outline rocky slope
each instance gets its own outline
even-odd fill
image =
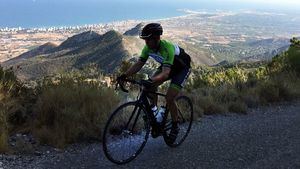
[[[12,60],[10,60],[4,63],[5,67],[13,66],[17,75],[23,79],[31,79],[43,77],[43,76],[53,74],[64,71],[68,71],[72,69],[80,69],[91,64],[97,64],[99,69],[100,69],[107,73],[113,73],[120,64],[123,59],[129,58],[133,55],[131,51],[139,51],[135,48],[142,48],[129,45],[131,49],[126,49],[125,43],[130,43],[130,41],[138,41],[131,38],[127,38],[115,31],[110,31],[102,35],[96,33],[91,31],[87,31],[69,38],[60,45],[55,47],[45,48],[49,46],[41,46],[18,57]]]

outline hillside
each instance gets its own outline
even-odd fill
[[[124,35],[131,36],[138,36],[140,32],[145,24],[141,23],[140,23],[133,28],[125,32]]]
[[[8,62],[6,63],[12,63],[16,61],[16,62],[20,60],[28,59],[38,55],[49,53],[51,52],[51,50],[57,47],[57,45],[53,43],[49,42],[47,43],[46,43],[38,47],[31,50],[20,55],[19,56],[12,59]]]
[[[122,60],[131,56],[131,55],[125,47],[124,44],[124,37],[116,31],[110,31],[102,35],[90,31],[75,35],[69,38],[58,46],[50,48],[47,50],[39,50],[41,49],[45,49],[45,46],[41,46],[33,50],[21,55],[15,59],[4,62],[4,66],[8,67],[13,66],[16,73],[19,78],[24,79],[33,79],[42,77],[48,75],[55,74],[60,72],[67,71],[74,69],[80,69],[91,64],[97,64],[99,69],[100,69],[107,73],[112,73]]]
[[[122,34],[112,30],[102,34],[92,31],[86,31],[69,37],[58,46],[50,42],[40,46],[17,57],[1,64],[7,68],[12,66],[18,77],[25,80],[39,78],[46,76],[76,69],[82,69],[91,65],[96,65],[98,69],[107,74],[114,73],[117,68],[123,60],[127,60],[134,57],[138,57],[144,45],[143,40],[139,39],[138,35],[144,24],[140,23],[129,29]],[[188,33],[196,33],[192,30],[187,31],[185,26],[172,28],[167,26],[171,23],[164,23],[170,21],[163,21],[162,24],[166,24],[165,32],[162,38],[169,40],[180,45],[192,57],[193,65],[207,65],[211,66],[223,61],[230,63],[236,63],[257,62],[271,60],[273,56],[287,50],[290,43],[288,38],[249,38],[242,42],[235,41],[221,42],[213,41],[210,43],[206,42],[209,38],[198,35],[193,39]],[[152,68],[154,64],[149,64],[146,69]],[[236,35],[229,34],[234,37]]]
[[[13,66],[13,69],[18,77],[23,80],[40,78],[46,76],[76,69],[82,69],[91,65],[97,65],[97,68],[107,74],[114,73],[123,60],[127,60],[133,57],[138,57],[144,45],[144,42],[138,38],[138,33],[143,25],[138,23],[138,25],[124,33],[123,35],[116,31],[112,30],[102,35],[92,31],[84,32],[70,37],[58,46],[48,43],[36,48],[17,57],[3,63],[4,68]],[[192,59],[196,65],[202,64],[209,65],[215,63],[215,60],[208,55],[203,53],[202,49],[187,43],[181,43],[180,45],[191,55]]]

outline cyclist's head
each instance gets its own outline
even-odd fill
[[[157,49],[159,45],[160,38],[160,34],[161,36],[163,32],[162,26],[158,23],[149,23],[151,24],[147,24],[142,30],[139,37],[142,39],[144,39],[149,48],[153,49]]]
[[[142,39],[144,39],[144,40],[153,38],[153,37],[162,35],[163,31],[163,30],[162,26],[158,23],[149,23],[151,24],[147,24],[146,27],[145,25],[141,32],[139,37]]]

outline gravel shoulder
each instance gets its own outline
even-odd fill
[[[222,115],[205,116],[202,120],[194,123],[191,133],[180,147],[176,148],[170,148],[165,145],[163,138],[153,139],[150,138],[141,154],[133,161],[128,164],[120,166],[113,164],[105,158],[100,143],[86,144],[78,144],[72,145],[65,150],[60,150],[49,147],[42,147],[39,153],[32,155],[0,155],[0,169],[22,169],[26,168],[35,169],[63,169],[68,168],[81,169],[86,168],[90,169],[107,168],[136,168],[140,169],[145,168],[233,168],[273,168],[300,168],[300,102],[284,103],[249,110],[247,115],[230,114]]]

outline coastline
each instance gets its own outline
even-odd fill
[[[125,23],[136,22],[134,23],[141,22],[145,22],[160,21],[179,18],[185,17],[193,15],[189,13],[180,9],[178,9],[176,10],[182,12],[182,15],[169,17],[153,19],[132,19],[116,20],[108,22],[90,23],[89,25],[88,23],[84,24],[66,25],[60,25],[46,26],[28,27],[17,26],[15,27],[0,27],[0,30],[32,30],[45,29],[54,28],[52,29],[69,28],[67,29],[74,28],[78,28],[97,27],[102,27],[114,25],[119,25]]]

